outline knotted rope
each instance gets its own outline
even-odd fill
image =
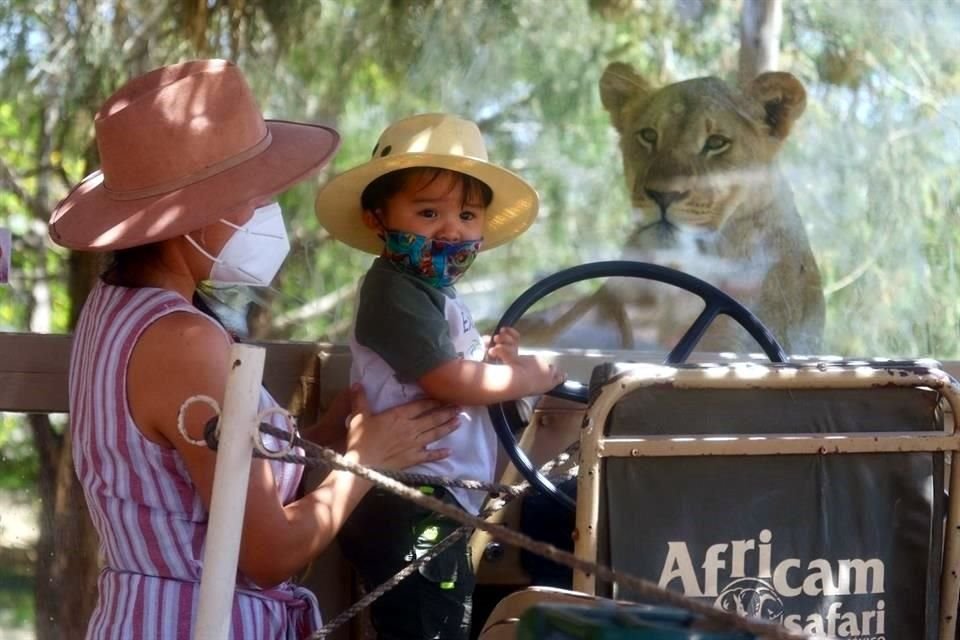
[[[552,545],[534,540],[523,534],[498,524],[492,523],[409,487],[392,477],[397,472],[384,473],[349,460],[333,450],[302,439],[294,426],[288,431],[260,422],[259,433],[272,436],[287,444],[281,451],[272,451],[264,446],[260,437],[253,437],[255,449],[266,457],[311,466],[323,466],[352,473],[396,494],[424,508],[434,511],[468,527],[482,530],[499,540],[536,554],[577,571],[592,575],[607,582],[629,588],[648,601],[674,606],[702,616],[702,630],[737,630],[774,640],[798,640],[807,636],[794,633],[781,626],[758,619],[746,618],[691,599],[681,594],[665,589],[650,581],[611,568],[605,565],[585,560]],[[183,425],[184,410],[193,402],[206,402],[219,414],[219,405],[209,397],[196,396],[187,400],[181,408],[178,418],[178,427],[182,435],[190,442],[199,446],[207,446],[206,440],[197,440],[189,437]],[[446,479],[425,475],[431,479],[428,483],[417,480],[417,484],[439,484]],[[293,426],[293,417],[282,408],[268,413],[285,413]],[[290,453],[297,447],[302,448],[307,455],[301,456]],[[212,429],[215,435],[217,429],[215,425]],[[259,423],[263,413],[257,417]]]
[[[279,437],[287,445],[277,450],[271,450],[263,443],[261,438],[254,438],[254,457],[301,465],[307,468],[330,467],[329,463],[320,459],[296,453],[297,447],[304,448],[304,443],[313,444],[299,436],[294,417],[285,409],[278,407],[271,407],[257,416],[262,432]],[[218,417],[220,413],[219,402],[208,396],[198,395],[190,398],[182,405],[178,415],[178,429],[182,437],[192,444],[209,448],[216,451],[218,446],[219,432]],[[492,494],[520,496],[525,490],[526,483],[510,485],[460,478],[454,478],[377,468],[372,468],[380,473],[410,486],[433,485],[488,492]],[[205,424],[203,439],[192,438],[185,430],[184,418],[187,407],[196,402],[207,404],[215,411],[216,415]],[[290,440],[290,434],[284,430],[268,431],[276,428],[263,420],[273,414],[281,415],[286,419],[294,436]],[[277,436],[278,432],[284,436]]]
[[[394,588],[409,576],[420,569],[453,545],[456,541],[472,532],[474,527],[464,525],[452,532],[423,555],[407,565],[393,576],[368,593],[362,598],[339,614],[306,640],[324,640],[340,626],[348,621],[379,598]],[[515,486],[520,489],[519,493],[512,492],[500,498],[492,499],[479,517],[485,519],[502,509],[514,499],[530,492],[532,486],[525,482]],[[544,474],[567,461],[575,450],[579,448],[578,441],[565,451],[541,467],[539,471]],[[576,473],[575,466],[572,472],[568,471],[562,475],[569,476]],[[551,481],[556,482],[555,476]]]

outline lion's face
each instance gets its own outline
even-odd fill
[[[634,209],[639,215],[639,230],[649,229],[668,234],[673,231],[717,231],[746,202],[754,209],[767,205],[771,198],[772,165],[777,152],[806,103],[804,88],[792,75],[784,73],[764,73],[743,90],[733,89],[717,78],[697,78],[653,90],[625,63],[613,63],[606,69],[600,83],[601,98],[620,137],[624,173]]]

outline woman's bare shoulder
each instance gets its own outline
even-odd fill
[[[226,353],[230,345],[230,341],[224,329],[219,326],[211,319],[199,313],[185,312],[174,312],[158,318],[144,331],[138,343],[138,348],[154,351],[163,358],[196,357],[211,353]]]
[[[183,312],[175,312],[160,318],[145,330],[137,344],[136,351],[140,357],[147,357],[157,372],[179,373],[189,379],[195,374],[208,374],[212,372],[222,372],[227,360],[231,342],[225,330],[208,317],[197,313]]]
[[[176,416],[180,406],[187,398],[197,395],[208,395],[221,402],[228,369],[230,341],[225,332],[210,319],[197,313],[175,312],[159,318],[147,328],[139,338],[132,354],[127,375],[128,397],[133,414],[141,430],[149,439],[161,442],[169,442],[175,437]]]

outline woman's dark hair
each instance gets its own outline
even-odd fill
[[[455,181],[451,189],[458,185],[462,186],[463,199],[460,206],[464,205],[469,201],[479,199],[485,207],[489,206],[493,198],[493,192],[489,186],[475,177],[452,170],[435,167],[413,167],[394,171],[383,175],[372,181],[364,190],[361,195],[361,207],[367,211],[374,211],[384,208],[387,200],[407,187],[411,180],[425,178],[423,189],[444,175],[450,175]]]
[[[141,279],[143,265],[159,258],[159,243],[148,244],[117,250],[108,255],[106,267],[101,274],[101,278],[106,284],[117,286],[134,288],[144,286]],[[213,307],[209,300],[212,296],[211,290],[201,285],[194,294],[192,304],[202,312],[210,317],[237,337],[239,333],[235,327],[228,327],[221,316]]]
[[[151,243],[138,246],[117,250],[108,255],[105,268],[101,274],[101,278],[105,283],[116,286],[131,287],[143,286],[138,282],[142,267],[145,263],[155,260],[159,257],[159,243]]]

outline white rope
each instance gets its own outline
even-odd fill
[[[254,447],[265,457],[275,459],[281,458],[295,453],[296,448],[294,443],[299,436],[295,417],[287,410],[278,406],[274,406],[258,414],[256,423],[267,422],[266,418],[271,415],[278,414],[284,416],[288,425],[291,438],[286,441],[278,439],[287,446],[281,444],[281,448],[276,450],[271,450],[264,444],[263,439],[264,434],[258,430],[253,439]]]
[[[482,530],[507,543],[549,559],[573,569],[590,573],[606,581],[631,587],[643,596],[661,603],[676,606],[703,617],[710,623],[716,623],[724,627],[752,633],[760,638],[781,640],[796,640],[810,637],[804,634],[797,634],[773,622],[755,618],[749,618],[705,604],[636,576],[615,570],[596,562],[579,558],[573,554],[535,540],[513,529],[478,518],[413,489],[368,467],[345,459],[334,451],[318,445],[309,445],[321,453],[332,466],[355,474],[393,493],[467,526]],[[187,400],[181,408],[181,413],[192,402],[200,400],[216,407],[216,402],[205,396],[194,396]],[[207,446],[207,442],[191,439],[182,428],[180,433],[191,442],[200,446]],[[277,431],[282,431],[269,425],[262,426]],[[263,415],[277,412],[268,410]],[[289,449],[294,440],[291,435]]]
[[[178,412],[177,421],[178,430],[182,437],[188,442],[193,445],[207,447],[206,441],[202,439],[195,439],[190,436],[186,429],[185,422],[185,416],[187,408],[194,403],[199,402],[206,404],[212,408],[218,417],[221,415],[221,409],[219,403],[212,397],[205,395],[194,395],[187,399],[181,406]],[[216,431],[217,438],[219,438],[220,431],[219,420]]]
[[[270,449],[263,441],[264,434],[258,429],[252,435],[254,448],[265,458],[278,459],[296,453],[296,447],[293,443],[300,437],[296,419],[287,409],[277,406],[273,406],[257,414],[257,423],[268,422],[268,418],[273,415],[282,415],[287,422],[290,434],[290,440],[276,439],[281,442],[281,447],[276,450]],[[205,440],[192,438],[186,428],[185,419],[187,410],[192,404],[203,403],[211,407],[218,418],[221,416],[221,407],[215,399],[206,395],[195,395],[188,398],[181,406],[178,412],[177,421],[178,430],[182,437],[192,445],[205,447],[209,446]],[[219,439],[220,428],[219,419],[214,434],[215,439]]]

